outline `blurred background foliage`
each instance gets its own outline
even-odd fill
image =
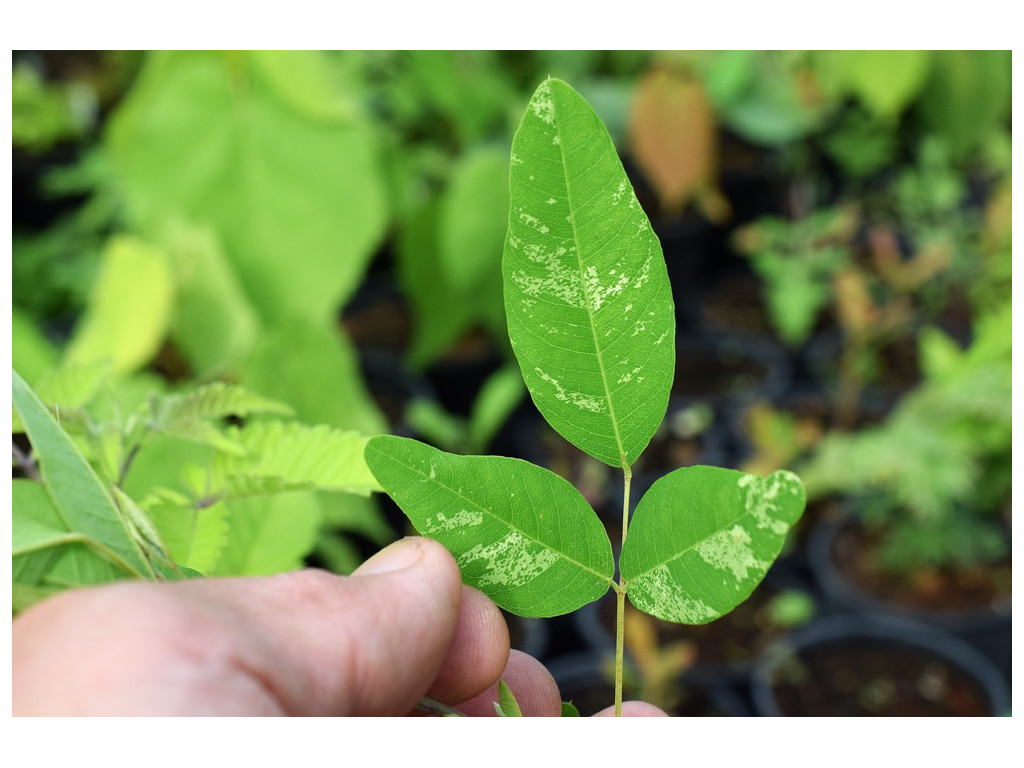
[[[755,295],[731,294],[738,308],[762,306],[768,334],[793,354],[824,361],[814,384],[830,398],[827,418],[811,426],[777,403],[761,403],[747,430],[758,472],[787,465],[804,473],[814,496],[841,494],[866,502],[870,518],[892,526],[887,561],[898,566],[992,559],[1006,553],[1009,506],[1011,212],[1009,51],[446,51],[162,52],[14,51],[12,75],[13,211],[13,366],[48,405],[68,414],[80,408],[95,437],[136,407],[222,381],[286,407],[293,423],[359,433],[412,432],[453,450],[483,451],[523,399],[506,334],[499,268],[508,213],[507,166],[512,133],[534,87],[547,75],[565,78],[591,102],[608,127],[667,253],[684,334],[702,332],[693,321],[711,276],[740,271],[754,280]],[[192,563],[217,573],[272,572],[312,558],[344,573],[395,534],[373,498],[310,484],[210,512],[222,536]],[[166,437],[147,442],[124,485],[168,540],[183,541],[168,488],[181,487],[203,448]],[[870,427],[863,420],[865,398],[886,381],[887,351],[902,339],[902,362],[917,370]],[[240,423],[237,412],[216,410],[218,431]],[[102,451],[82,436],[79,444],[94,463]],[[746,333],[743,321],[714,331]]]

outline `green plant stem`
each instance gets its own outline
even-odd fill
[[[418,708],[434,715],[443,716],[448,716],[465,717],[466,715],[459,710],[427,697],[422,697],[418,704]]]
[[[626,584],[620,572],[619,587],[616,591],[616,645],[615,668],[615,716],[620,717],[622,713],[622,689],[624,665],[624,635]],[[621,542],[624,548],[628,528],[630,488],[632,476],[631,470],[627,465],[624,469],[624,481],[622,531]]]

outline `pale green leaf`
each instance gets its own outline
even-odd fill
[[[165,339],[170,321],[175,290],[172,273],[165,254],[142,240],[128,235],[117,235],[108,242],[103,252],[99,275],[93,288],[85,314],[76,328],[65,354],[68,362],[86,364],[109,360],[114,373],[130,372],[149,362]]]
[[[72,543],[59,548],[56,562],[46,576],[41,584],[61,588],[73,588],[117,582],[126,579],[126,571],[97,554],[97,550],[92,543]],[[151,578],[150,571],[146,577]]]
[[[225,503],[202,507],[185,503],[174,503],[168,499],[153,498],[148,504],[147,511],[167,547],[173,561],[179,565],[185,566],[201,573],[207,573],[216,565],[227,542],[229,511]]]
[[[362,377],[357,356],[350,342],[333,325],[314,325],[304,322],[290,322],[276,325],[262,334],[240,377],[240,383],[253,391],[289,404],[294,409],[296,418],[308,424],[326,424],[337,428],[355,430],[367,435],[387,432],[386,421],[369,395]]]
[[[122,487],[132,497],[143,501],[144,508],[148,496],[162,488],[169,488],[178,485],[184,468],[189,464],[205,466],[211,461],[215,449],[208,445],[157,434],[145,442],[144,449],[139,451],[132,463]]]
[[[292,51],[274,50],[248,51],[250,62],[273,90],[276,96],[287,103],[299,113],[313,120],[329,123],[345,123],[354,119],[359,113],[359,103],[339,88],[340,80],[337,73],[330,68],[323,52],[312,50]]]
[[[179,292],[171,329],[171,336],[189,363],[194,377],[201,378],[234,374],[256,342],[259,331],[259,319],[239,280],[236,270],[229,262],[213,232],[209,229],[190,228],[180,225],[172,228],[165,238],[171,255]]]
[[[11,485],[12,497],[12,551],[15,556],[54,545],[56,540],[69,535],[68,531],[45,489],[42,485],[34,481],[21,478],[14,478]]]
[[[843,86],[858,97],[873,113],[886,118],[896,118],[917,96],[924,84],[929,70],[931,52],[919,50],[843,50],[817,53],[834,87]]]
[[[567,613],[602,596],[610,586],[614,568],[610,542],[596,514],[570,484],[553,473],[524,461],[512,458],[451,455],[413,440],[391,436],[376,436],[367,443],[365,459],[378,480],[423,535],[436,539],[454,554],[466,583],[485,591],[499,606],[519,615],[541,617]]]
[[[451,413],[433,399],[418,397],[409,402],[404,411],[403,418],[409,428],[426,442],[448,451],[456,453],[466,453],[468,426],[466,419]]]
[[[341,535],[329,533],[321,533],[318,538],[313,556],[330,572],[342,575],[349,575],[362,563],[364,559],[358,547],[353,541]]]
[[[49,495],[67,530],[89,537],[122,572],[137,576],[152,573],[138,545],[132,537],[118,509],[96,473],[17,372],[12,372],[13,402],[38,459],[41,475]]]
[[[955,341],[938,328],[932,327],[926,327],[921,330],[918,340],[920,365],[926,377],[932,379],[939,379],[950,372],[954,371],[963,358],[963,352]]]
[[[79,364],[68,362],[62,363],[41,378],[36,388],[37,395],[43,403],[67,411],[83,407],[91,403],[108,379],[111,367],[109,360],[103,360],[96,362]]]
[[[468,425],[469,433],[469,448],[475,452],[483,452],[523,398],[525,389],[521,375],[514,365],[507,365],[490,376],[483,385],[473,405]]]
[[[59,592],[60,588],[53,586],[45,586],[22,583],[15,581],[12,584],[12,613],[16,615],[37,603]]]
[[[37,385],[40,379],[57,365],[59,354],[53,343],[43,335],[26,313],[13,306],[11,312],[12,367],[20,372],[28,383],[33,386]]]
[[[717,467],[696,466],[679,469],[657,480],[638,503],[621,553],[620,567],[630,601],[641,610],[662,619],[687,624],[705,624],[729,612],[750,595],[781,551],[787,533],[803,513],[806,497],[798,476],[782,469],[765,478]]]
[[[228,523],[229,527],[228,542],[215,567],[208,575],[265,575],[292,570],[302,567],[305,557],[314,549],[321,521],[321,512],[313,493],[289,493],[280,495],[233,501],[226,504],[229,510]]]
[[[255,394],[239,386],[222,382],[215,382],[183,394],[169,396],[160,404],[155,429],[171,436],[211,445],[225,452],[243,454],[246,450],[233,437],[210,423],[228,416],[244,417],[258,413],[289,415],[292,409],[284,404]]]
[[[53,566],[58,555],[56,548],[63,544],[81,540],[80,536],[68,532],[42,485],[26,479],[13,479],[12,485],[12,580],[17,583],[38,584]]]
[[[500,271],[503,243],[508,224],[509,198],[507,148],[495,146],[482,146],[461,156],[453,170],[442,205],[439,226],[439,240],[441,260],[447,281],[459,296],[476,289],[486,276]]]
[[[438,241],[441,202],[434,200],[422,205],[404,218],[396,236],[396,255],[399,280],[403,291],[408,298],[414,321],[408,358],[413,366],[421,367],[431,362],[447,348],[471,323],[473,314],[471,304],[459,300],[455,291],[446,281],[446,271],[442,263]]]
[[[313,108],[311,102],[332,91],[326,56],[308,52],[266,54],[237,51],[151,52],[132,88],[110,121],[106,139],[115,170],[137,220],[148,221],[166,211],[179,212],[194,223],[213,225],[261,317],[272,319],[299,317],[318,323],[327,323],[357,286],[386,226],[386,200],[376,158],[376,139],[367,121],[332,119],[347,93],[338,89],[336,97]]]
[[[247,480],[263,480],[280,481],[282,489],[330,490],[368,496],[371,492],[380,490],[380,486],[367,466],[362,452],[367,439],[359,433],[332,429],[324,425],[309,426],[294,422],[252,422],[240,428],[229,428],[227,436],[242,448],[244,455],[219,454],[214,458],[211,476],[213,488],[224,487],[228,495],[233,495],[231,487],[242,488]]]
[[[409,214],[402,222],[396,238],[396,251],[398,274],[402,289],[409,299],[413,315],[412,337],[408,354],[411,365],[421,368],[431,363],[446,351],[477,321],[486,324],[489,329],[501,328],[496,337],[505,337],[500,270],[482,276],[472,290],[459,290],[449,281],[439,243],[441,202],[433,199]]]
[[[1008,129],[1012,104],[1012,52],[1008,50],[935,50],[931,54],[932,64],[927,83],[921,95],[919,114],[928,130],[939,133],[955,158],[959,159],[989,139],[992,131],[1002,124]]]
[[[532,98],[513,143],[511,162],[511,209],[503,262],[506,312],[510,339],[528,388],[540,412],[561,435],[587,453],[613,466],[630,466],[646,446],[664,416],[674,370],[674,314],[671,291],[660,244],[634,194],[608,133],[590,106],[564,82],[554,79],[543,82]]]

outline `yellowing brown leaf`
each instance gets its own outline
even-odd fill
[[[661,68],[655,68],[647,72],[640,81],[633,99],[628,135],[629,151],[643,173],[653,187],[664,210],[679,211],[696,195],[716,203],[710,209],[722,216],[721,198],[713,191],[717,165],[717,142],[714,117],[709,98],[700,84],[692,76]]]

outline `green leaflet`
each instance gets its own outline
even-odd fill
[[[530,393],[543,416],[563,437],[593,456],[613,466],[631,466],[648,443],[664,415],[674,372],[674,306],[660,244],[638,203],[606,130],[590,106],[566,83],[552,78],[539,85],[513,141],[510,178],[511,206],[502,268],[509,336]]]
[[[553,473],[522,460],[500,457],[452,455],[410,439],[379,435],[368,440],[365,452],[367,463],[379,481],[422,534],[438,540],[452,552],[467,583],[484,591],[498,605],[521,616],[545,617],[566,613],[599,598],[610,587],[614,568],[610,542],[596,515],[572,485]]]
[[[39,462],[42,479],[52,502],[67,530],[77,532],[90,539],[95,549],[125,573],[138,577],[153,573],[139,546],[133,538],[118,508],[96,473],[17,372],[12,370],[12,390],[14,407],[24,426]]]
[[[781,550],[787,533],[803,512],[807,496],[797,475],[782,469],[765,478],[717,467],[696,466],[678,469],[655,482],[637,505],[620,558],[620,570],[627,583],[628,598],[637,608],[662,619],[687,624],[705,624],[729,612],[751,594]]]

